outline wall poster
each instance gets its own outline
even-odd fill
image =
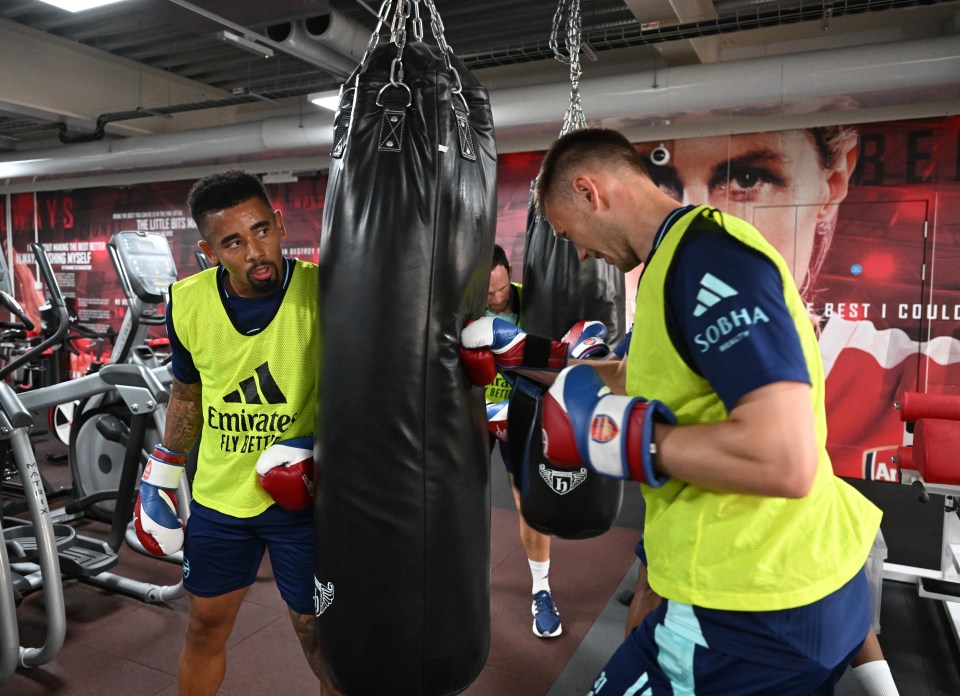
[[[637,144],[655,181],[681,203],[706,203],[750,221],[785,255],[819,332],[827,385],[828,448],[838,474],[852,478],[897,481],[893,456],[904,435],[894,404],[902,390],[960,395],[960,117],[941,118],[710,137]],[[194,252],[199,235],[184,203],[191,181],[136,186],[15,195],[0,198],[1,237],[12,247],[14,291],[29,311],[42,301],[33,293],[35,270],[28,245],[35,240],[44,245],[79,321],[93,329],[118,328],[125,304],[105,246],[114,232],[128,230],[159,232],[168,238],[181,278],[200,270]],[[502,154],[499,163],[497,240],[506,250],[517,277],[521,271],[530,182],[536,175],[544,153]],[[317,262],[326,176],[316,176],[266,187],[284,217],[286,254]],[[667,164],[650,163],[649,153],[660,144],[671,153]],[[73,374],[83,374],[84,360],[74,361]],[[628,289],[628,319],[632,318],[632,296]],[[5,229],[9,204],[11,229]]]

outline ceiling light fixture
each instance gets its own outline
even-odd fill
[[[335,111],[338,109],[340,100],[340,90],[327,90],[327,91],[311,93],[307,96],[308,101],[327,110]]]
[[[266,173],[262,175],[262,183],[267,184],[295,183],[300,179],[290,171],[280,172]]]
[[[40,0],[43,2],[71,12],[79,12],[123,1],[124,0]]]
[[[274,53],[273,49],[263,45],[253,40],[230,31],[224,30],[216,33],[216,38],[222,41],[233,44],[250,52],[265,58],[269,58],[273,57]]]

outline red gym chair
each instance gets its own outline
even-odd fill
[[[916,582],[920,596],[942,601],[956,640],[960,643],[960,395],[937,395],[915,392],[903,392],[896,406],[904,426],[904,441],[897,454],[900,482],[918,489],[921,501],[928,502],[930,493],[944,495],[944,510],[940,570],[917,568],[888,563],[884,564],[884,578],[909,582]]]

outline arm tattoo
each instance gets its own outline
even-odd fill
[[[176,452],[186,452],[190,451],[199,435],[202,427],[201,398],[201,383],[185,384],[174,378],[172,393],[168,404],[165,425],[164,445],[169,449]]]

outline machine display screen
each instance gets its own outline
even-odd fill
[[[116,248],[118,255],[135,294],[143,301],[153,303],[162,302],[169,285],[177,280],[177,269],[168,242],[164,236],[156,233],[120,232],[113,236],[110,243]]]

